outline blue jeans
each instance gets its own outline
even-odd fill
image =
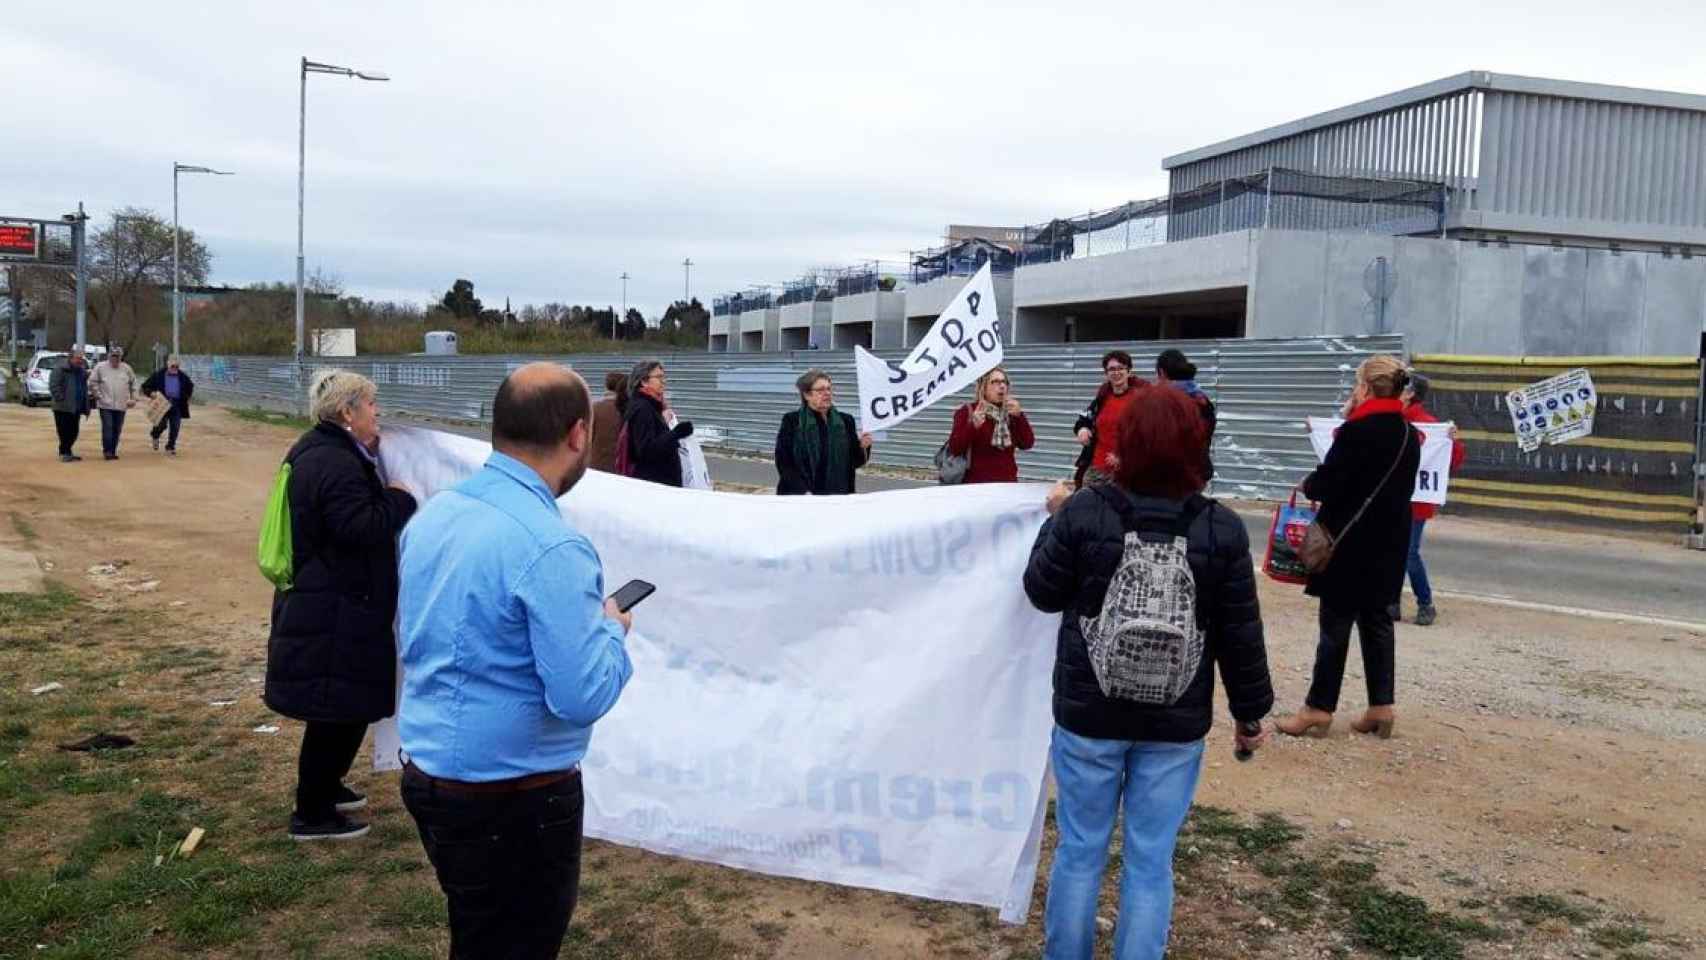
[[[1050,875],[1045,908],[1045,959],[1050,960],[1089,960],[1093,956],[1098,898],[1116,817],[1123,807],[1124,820],[1121,885],[1113,955],[1117,960],[1159,960],[1165,952],[1173,902],[1173,854],[1177,835],[1189,810],[1200,771],[1205,742],[1175,743],[1104,740],[1081,737],[1055,726],[1050,754],[1057,789],[1056,816],[1059,838]]]
[[[1408,574],[1413,591],[1420,606],[1432,606],[1432,593],[1425,564],[1420,553],[1426,519],[1412,519],[1407,564]]]
[[[99,412],[102,429],[102,446],[104,454],[116,455],[126,411],[102,409]]]

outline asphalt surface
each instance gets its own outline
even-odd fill
[[[1439,607],[1467,597],[1560,610],[1674,620],[1706,628],[1706,553],[1663,542],[1618,538],[1589,533],[1444,516],[1428,524],[1422,550]],[[770,487],[777,481],[773,465],[766,461],[707,457],[712,476],[718,482]],[[1268,533],[1272,509],[1259,504],[1236,504],[1258,553]],[[861,494],[929,485],[921,480],[862,472],[858,480]],[[420,423],[424,426],[485,438],[484,429],[444,423]],[[1615,624],[1607,622],[1607,639],[1615,637]],[[1406,610],[1413,610],[1413,599],[1406,598]]]

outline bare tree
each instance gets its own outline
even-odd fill
[[[90,282],[87,300],[90,333],[96,342],[121,346],[131,353],[144,327],[161,324],[170,314],[170,302],[160,292],[170,290],[172,281],[173,243],[172,225],[148,209],[128,207],[115,212],[109,225],[91,231],[86,259]],[[212,255],[191,229],[180,230],[179,273],[181,286],[205,285],[211,267]],[[76,279],[72,271],[52,271],[50,281],[63,292],[74,291]]]

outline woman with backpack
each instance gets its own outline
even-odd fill
[[[1197,408],[1204,425],[1203,476],[1205,484],[1213,479],[1213,465],[1211,453],[1213,437],[1217,424],[1216,407],[1207,395],[1196,383],[1197,368],[1182,351],[1170,348],[1159,354],[1156,361],[1156,383],[1163,385],[1169,385],[1184,392]]]
[[[1024,577],[1024,587],[1035,608],[1062,613],[1053,678],[1055,726],[1049,751],[1057,787],[1056,818],[1060,837],[1049,879],[1045,915],[1045,957],[1089,960],[1093,953],[1099,893],[1115,821],[1123,809],[1123,866],[1113,955],[1121,960],[1162,957],[1171,921],[1174,843],[1192,800],[1214,712],[1214,674],[1217,667],[1238,729],[1233,737],[1238,751],[1257,749],[1265,740],[1260,723],[1274,701],[1247,533],[1236,513],[1201,495],[1202,418],[1182,391],[1146,389],[1134,392],[1119,416],[1118,470],[1110,483],[1091,484],[1075,493],[1063,482],[1055,486]]]
[[[395,713],[397,652],[393,627],[399,590],[397,539],[418,504],[405,488],[386,482],[379,463],[380,415],[374,382],[356,373],[331,369],[317,372],[307,392],[314,423],[286,456],[291,560],[287,586],[274,593],[263,699],[271,710],[306,724],[300,750],[295,808],[288,828],[293,840],[352,839],[367,834],[368,826],[345,815],[366,805],[366,797],[343,784],[370,724]]]
[[[974,400],[958,408],[955,412],[947,448],[950,455],[969,460],[961,483],[1017,482],[1018,477],[1016,451],[1032,449],[1035,442],[1035,434],[1018,401],[1012,397],[1010,380],[1004,367],[996,366],[977,381]]]
[[[1309,576],[1306,593],[1320,599],[1318,645],[1312,681],[1303,710],[1276,723],[1276,729],[1289,736],[1326,736],[1337,708],[1353,625],[1361,645],[1369,708],[1352,726],[1355,731],[1390,738],[1395,722],[1395,632],[1391,607],[1397,603],[1406,572],[1411,536],[1411,503],[1423,440],[1404,415],[1401,397],[1408,378],[1402,363],[1392,356],[1375,356],[1360,365],[1355,386],[1343,409],[1344,419],[1324,460],[1301,484],[1304,494],[1320,504],[1316,520],[1335,544],[1326,568]]]

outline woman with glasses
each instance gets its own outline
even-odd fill
[[[859,433],[852,417],[834,408],[832,380],[824,371],[812,367],[795,382],[801,398],[801,407],[783,417],[777,437],[775,456],[779,478],[777,495],[809,494],[830,495],[855,493],[855,471],[868,462],[873,439],[869,433]]]
[[[1016,451],[1031,449],[1035,442],[1034,432],[1018,401],[1012,396],[1010,380],[1004,367],[996,366],[977,381],[976,399],[955,410],[952,429],[947,445],[951,455],[969,457],[969,463],[962,483],[1016,482],[1018,478]]]
[[[1133,388],[1147,385],[1146,381],[1131,375],[1132,361],[1130,354],[1122,350],[1113,350],[1102,355],[1104,382],[1089,405],[1076,420],[1073,431],[1083,448],[1076,464],[1075,486],[1108,482],[1119,470],[1119,424],[1121,413],[1131,397]]]
[[[630,397],[624,417],[619,454],[626,453],[624,474],[639,479],[675,487],[683,486],[682,470],[679,449],[680,441],[692,435],[693,423],[678,418],[668,401],[666,371],[659,360],[643,360],[633,367],[628,384]]]

